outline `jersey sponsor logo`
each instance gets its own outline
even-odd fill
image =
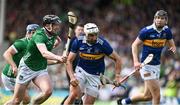
[[[80,47],[79,50],[84,50],[84,48],[82,47]]]
[[[19,76],[19,80],[23,80],[24,77],[21,75]]]
[[[166,39],[156,39],[152,40],[144,40],[143,44],[144,42],[144,45],[157,48],[162,47],[165,45]]]
[[[148,37],[153,38],[155,38],[157,36],[152,34]]]
[[[89,54],[83,53],[79,53],[79,56],[84,59],[91,60],[96,60],[100,59],[106,55],[102,53],[100,54]]]

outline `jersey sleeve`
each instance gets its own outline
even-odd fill
[[[167,40],[171,40],[173,38],[171,30],[168,28],[167,30],[167,34],[166,38]]]
[[[139,39],[143,41],[144,39],[145,41],[146,37],[145,31],[146,33],[145,28],[144,28],[140,30],[138,36]]]
[[[45,36],[44,38],[43,34],[37,34],[35,35],[34,36],[34,42],[37,44],[45,43],[46,41]]]
[[[69,47],[68,51],[70,52],[72,44],[76,38],[77,37],[73,37],[70,41]]]
[[[104,41],[102,46],[103,46],[104,53],[105,53],[108,57],[111,53],[112,55],[113,49],[109,43],[105,40]]]
[[[20,40],[16,40],[13,44],[12,46],[15,48],[16,52],[20,52],[26,48],[26,43],[25,45],[24,41],[19,39]]]
[[[75,40],[74,38],[74,41],[72,43],[70,47],[70,51],[76,53],[78,52],[79,46],[79,41],[77,37]]]

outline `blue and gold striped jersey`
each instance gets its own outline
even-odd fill
[[[169,27],[168,29],[168,26],[164,26],[162,30],[160,31],[159,32],[155,26],[155,24],[153,24],[151,25],[146,27],[141,30],[140,30],[138,38],[143,41],[143,46],[142,55],[141,62],[145,60],[144,59],[151,53],[154,54],[153,60],[148,64],[153,65],[159,65],[160,63],[161,54],[162,50],[164,47],[166,43],[166,41],[172,39],[172,33]]]
[[[95,75],[100,75],[100,73],[104,73],[105,68],[105,64],[104,59],[105,55],[110,56],[108,55],[112,54],[113,50],[109,43],[104,39],[105,38],[99,37],[97,38],[97,42],[95,44],[91,45],[86,42],[86,36],[81,36],[77,38],[73,41],[70,51],[75,53],[79,54],[79,58],[77,66],[79,66],[84,69],[87,73]]]

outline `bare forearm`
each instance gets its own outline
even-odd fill
[[[58,60],[47,60],[49,66],[50,65],[58,64]]]
[[[4,59],[7,61],[8,65],[9,63],[12,67],[17,65],[15,63],[13,60],[12,55],[6,52],[3,54]]]
[[[68,61],[67,60],[66,67],[68,69],[66,69],[70,78],[74,77],[74,74],[72,66],[72,62]]]
[[[119,60],[116,60],[115,67],[115,75],[119,76],[121,71],[121,67],[122,63],[121,65],[121,60],[117,59]]]
[[[53,60],[58,60],[58,58],[59,56],[52,53],[48,51],[44,51],[42,54],[42,56],[46,58],[46,59]]]

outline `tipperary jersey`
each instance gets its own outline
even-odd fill
[[[16,52],[15,56],[14,54],[13,56],[13,60],[18,68],[19,64],[19,63],[24,54],[26,50],[26,47],[28,43],[28,39],[26,38],[21,38],[23,39],[19,39],[15,41],[11,47],[13,47],[13,48]],[[15,77],[10,66],[10,64],[6,64],[4,68],[3,69],[3,74],[7,76],[8,77],[15,78]]]
[[[142,29],[139,33],[139,34],[138,38],[143,41],[143,46],[142,55],[141,62],[143,62],[146,57],[151,53],[154,54],[153,60],[148,64],[152,65],[158,65],[160,64],[160,60],[162,49],[164,48],[166,41],[172,39],[172,33],[170,29],[169,30],[168,26],[164,26],[162,30],[160,31],[157,30],[155,26],[155,24],[153,24],[151,25],[146,27]]]
[[[37,29],[35,33],[34,33],[27,46],[27,49],[25,55],[23,57],[25,63],[31,70],[36,71],[42,70],[47,68],[47,59],[42,56],[36,45],[37,44],[45,44],[47,48],[48,51],[51,51],[52,50],[57,36],[53,35],[50,37],[47,35],[44,28],[40,29]]]
[[[98,37],[97,40],[97,42],[95,44],[91,45],[86,42],[86,36],[81,36],[77,38],[73,41],[70,51],[76,53],[78,52],[79,56],[79,58],[77,66],[79,66],[88,73],[91,74],[96,75],[100,75],[100,73],[104,73],[105,68],[105,64],[104,59],[105,55],[110,56],[108,55],[112,54],[113,50],[109,43],[104,39],[102,37]]]

